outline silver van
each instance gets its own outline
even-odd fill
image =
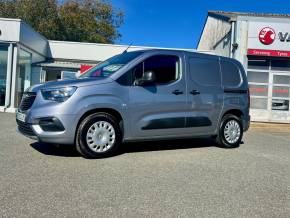
[[[214,137],[219,145],[229,148],[237,147],[241,143],[243,132],[248,130],[250,121],[249,110],[249,93],[246,75],[242,65],[237,61],[228,58],[185,51],[167,50],[144,50],[146,51],[125,52],[109,59],[84,73],[77,79],[55,81],[30,87],[24,94],[16,116],[19,132],[26,136],[44,142],[62,144],[74,144],[79,152],[84,156],[90,158],[106,157],[112,155],[123,142],[146,140],[154,140],[199,137]]]

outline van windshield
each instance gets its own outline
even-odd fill
[[[120,69],[125,65],[143,53],[144,52],[138,51],[134,52],[128,52],[117,55],[105,61],[90,69],[81,75],[80,74],[79,78],[94,77],[108,77]]]

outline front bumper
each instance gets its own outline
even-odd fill
[[[20,121],[16,120],[18,127],[18,132],[29,138],[43,142],[49,143],[64,144],[74,144],[75,130],[75,126],[78,124],[75,120],[75,116],[71,115],[63,115],[49,116],[34,118],[31,117],[29,112],[25,121],[25,122]]]

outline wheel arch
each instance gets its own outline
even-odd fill
[[[84,113],[83,114],[78,121],[75,132],[75,139],[73,140],[76,140],[76,136],[79,126],[84,119],[88,116],[95,113],[106,113],[110,115],[111,115],[116,118],[119,123],[122,133],[123,137],[124,136],[124,132],[123,117],[119,111],[115,109],[111,108],[97,108],[89,110]]]
[[[241,119],[244,115],[244,113],[239,109],[232,109],[228,110],[223,113],[222,118],[229,114],[235,115],[236,116],[240,118]]]

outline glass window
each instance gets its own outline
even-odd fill
[[[151,71],[155,72],[156,79],[156,83],[159,84],[164,84],[169,83],[175,81],[179,78],[179,58],[175,56],[165,56],[159,55],[161,56],[155,56],[148,59],[144,62],[144,72]]]
[[[252,98],[251,96],[250,101],[250,107],[253,109],[263,109],[267,110],[268,100],[267,98]]]
[[[78,72],[72,71],[62,71],[61,74],[61,79],[76,79],[76,73]]]
[[[257,85],[249,84],[249,89],[251,97],[252,96],[263,96],[267,97],[268,95],[268,85]]]
[[[150,72],[148,71],[154,72],[156,78],[155,83],[158,84],[165,84],[173,82],[179,79],[180,75],[180,72],[179,57],[175,56],[167,55],[158,55],[149,58],[135,67],[133,70],[134,78],[135,81],[143,77],[144,72]]]
[[[268,83],[269,81],[269,73],[267,72],[258,72],[248,71],[247,75],[248,81],[248,82],[261,83]]]
[[[8,46],[6,45],[1,45],[0,43],[0,106],[4,106],[5,105],[6,91],[6,87],[7,69],[7,64],[8,50]]]
[[[61,73],[60,69],[50,68],[46,68],[45,71],[45,82],[50,81],[54,81],[60,79],[61,79]]]
[[[272,60],[271,63],[272,70],[283,71],[290,71],[290,61],[288,60]]]
[[[108,77],[120,69],[134,59],[143,53],[144,52],[126,52],[128,53],[123,53],[115,56],[101,63],[89,70],[85,73],[79,76],[79,78],[90,77]]]
[[[190,68],[190,76],[192,80],[202,85],[211,86],[220,86],[221,81],[219,60],[200,58],[190,58],[189,62]]]
[[[239,67],[235,64],[231,62],[227,61],[221,61],[222,78],[223,82],[222,84],[226,87],[234,87],[238,86],[241,82],[241,77]]]
[[[248,69],[265,70],[269,70],[270,64],[270,62],[271,61],[267,60],[260,58],[256,57],[258,58],[249,58],[248,61]]]
[[[273,89],[273,97],[289,98],[290,97],[289,94],[290,87],[276,86],[274,86]]]
[[[274,75],[273,82],[275,84],[277,84],[290,85],[290,77],[289,75],[285,76],[287,75]]]
[[[26,89],[30,87],[31,81],[31,62],[32,60],[31,53],[25,51],[21,49],[19,49],[18,59],[17,72],[17,80],[16,101],[17,105],[19,105],[23,94]]]

